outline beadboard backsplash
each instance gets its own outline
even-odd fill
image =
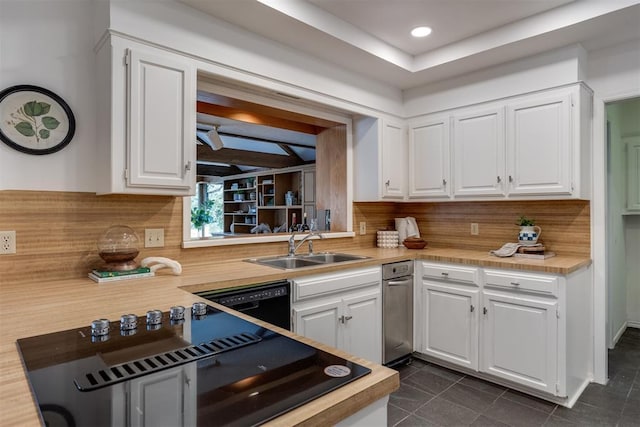
[[[515,222],[522,215],[533,218],[542,231],[539,242],[544,244],[546,248],[559,254],[573,255],[590,257],[590,202],[583,200],[562,200],[558,201],[506,201],[472,202],[408,203],[354,203],[354,229],[362,221],[366,221],[368,229],[374,234],[369,238],[369,247],[375,243],[375,229],[387,227],[394,228],[394,217],[415,217],[422,237],[428,242],[428,247],[467,249],[487,251],[500,248],[504,243],[511,242],[517,243],[518,227]],[[471,235],[471,223],[478,223],[479,235]]]
[[[96,243],[101,234],[112,225],[123,224],[133,228],[142,238],[145,228],[164,228],[165,248],[142,248],[138,259],[149,256],[163,256],[175,259],[186,265],[284,253],[287,249],[284,242],[182,249],[182,199],[178,197],[113,195],[99,196],[89,193],[26,191],[0,191],[0,230],[16,230],[17,254],[0,256],[0,283],[32,283],[45,278],[49,280],[84,277],[90,269],[100,265]],[[417,219],[421,234],[431,247],[448,247],[487,250],[499,248],[503,243],[516,241],[518,229],[514,222],[522,214],[535,218],[538,225],[542,227],[541,241],[557,253],[586,256],[590,255],[590,218],[588,201],[550,201],[516,202],[406,203],[377,202],[367,203],[354,203],[354,229],[358,231],[361,220],[367,223],[367,235],[351,238],[316,241],[316,250],[346,251],[350,248],[375,247],[376,230],[393,226],[395,217],[413,216]],[[470,236],[470,222],[478,222],[480,235]]]

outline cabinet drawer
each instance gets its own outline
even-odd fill
[[[558,277],[516,273],[511,273],[494,270],[485,270],[485,285],[492,287],[505,288],[513,290],[520,290],[546,294],[557,295],[558,283]]]
[[[322,295],[326,295],[346,290],[373,285],[380,285],[381,281],[381,271],[380,267],[372,267],[372,268],[349,270],[340,273],[322,274],[293,280],[293,291],[294,301],[298,301]]]
[[[422,267],[422,274],[424,278],[436,279],[440,280],[458,282],[475,284],[479,284],[479,273],[477,268],[462,267],[438,264],[434,264],[423,262]]]

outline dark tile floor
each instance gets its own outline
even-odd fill
[[[609,383],[605,386],[593,383],[588,386],[572,409],[567,408],[491,383],[415,359],[410,365],[398,367],[401,381],[400,389],[391,395],[388,406],[388,426],[412,426],[616,426],[623,427],[640,426],[640,329],[628,328],[614,349],[609,351]]]

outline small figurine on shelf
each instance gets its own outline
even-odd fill
[[[300,231],[304,232],[308,232],[310,229],[307,223],[307,214],[305,211],[303,214],[303,221],[300,227]]]
[[[293,232],[298,231],[298,227],[297,223],[296,214],[294,211],[292,214],[292,220],[291,225],[289,228],[289,232]]]

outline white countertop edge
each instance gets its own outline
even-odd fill
[[[232,245],[247,244],[253,244],[277,242],[281,242],[286,241],[290,238],[290,234],[275,234],[271,236],[269,235],[226,238],[210,238],[186,241],[182,242],[182,248],[195,248]],[[324,238],[330,239],[337,238],[354,237],[356,232],[328,232],[323,234]],[[295,240],[302,240],[308,233],[299,233],[295,235]],[[318,237],[313,237],[313,239],[318,239]]]

